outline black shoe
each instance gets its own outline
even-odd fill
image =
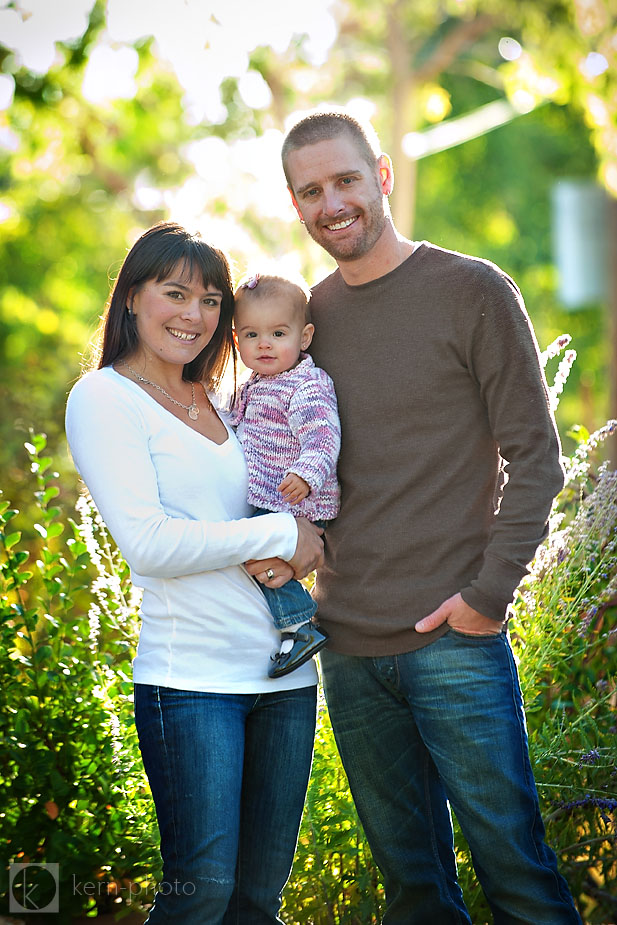
[[[293,639],[293,645],[290,651],[278,654],[271,659],[273,663],[269,669],[268,675],[271,679],[286,675],[306,662],[321,649],[326,645],[329,636],[314,623],[309,621],[294,632],[283,632],[281,636],[282,640]]]

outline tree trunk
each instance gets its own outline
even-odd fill
[[[405,134],[416,129],[418,119],[415,88],[412,65],[413,54],[410,41],[401,25],[401,9],[403,5],[399,0],[387,8],[387,42],[391,63],[392,82],[390,144],[389,153],[393,160],[395,181],[391,204],[394,223],[399,232],[408,237],[412,237],[415,213],[416,163],[407,158],[403,151],[402,142]]]

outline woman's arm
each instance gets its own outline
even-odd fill
[[[298,530],[294,518],[286,514],[271,514],[256,518],[212,522],[167,514],[160,500],[156,471],[149,450],[150,430],[142,407],[121,383],[117,384],[108,376],[93,373],[78,382],[69,396],[66,417],[67,438],[75,463],[116,543],[133,571],[139,575],[169,578],[240,564],[249,559],[277,556],[293,560],[298,546]],[[178,480],[182,479],[182,463],[178,467]]]
[[[304,518],[299,518],[297,522],[298,530],[298,545],[293,558],[288,563],[279,558],[272,558],[256,560],[251,560],[245,563],[248,572],[255,577],[262,583],[272,588],[280,587],[292,578],[302,579],[324,563],[323,542],[320,538],[324,531]],[[274,578],[267,578],[269,569],[275,573]]]

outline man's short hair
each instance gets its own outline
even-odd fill
[[[287,168],[288,156],[292,151],[327,140],[331,140],[345,133],[349,136],[363,158],[371,168],[375,167],[381,153],[378,137],[370,124],[363,125],[354,117],[343,111],[317,111],[300,119],[289,131],[283,143],[281,155],[284,173],[288,184],[292,188]]]

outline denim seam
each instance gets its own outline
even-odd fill
[[[423,765],[424,790],[425,794],[425,803],[430,824],[430,835],[432,852],[435,860],[436,868],[440,871],[442,882],[442,888],[445,887],[444,893],[448,898],[448,902],[455,913],[458,921],[462,925],[466,925],[464,918],[461,918],[460,912],[456,905],[452,900],[447,884],[447,878],[440,857],[435,835],[435,831],[430,793],[428,767],[429,761],[432,761],[429,751],[425,744],[425,753]]]
[[[457,922],[461,925],[466,925],[466,920],[460,916],[460,911],[453,901],[447,883],[447,878],[440,857],[436,839],[429,782],[429,763],[434,761],[427,746],[424,744],[425,753],[423,765],[423,778],[425,798],[425,803],[430,823],[430,830],[431,846],[437,869],[440,871],[444,893],[448,898],[448,902],[456,914]],[[396,672],[397,687],[399,687],[400,676],[399,661],[396,655],[394,661]],[[411,704],[408,704],[408,708],[413,715]]]
[[[169,756],[165,734],[165,724],[160,694],[160,687],[156,685],[156,704],[159,716],[160,730],[161,737],[165,759],[164,767],[169,768]],[[177,866],[180,855],[178,844],[178,838],[175,813],[173,811],[171,815],[173,831],[173,841],[175,861]],[[174,793],[175,783],[173,779],[173,774],[169,782],[173,796],[172,805],[176,805],[174,801],[178,795]]]
[[[518,719],[519,741],[522,763],[525,768],[525,779],[530,792],[535,789],[535,783],[529,757],[525,760],[528,752],[525,740],[523,721],[521,719],[522,699],[518,677],[515,671],[512,655],[507,640],[504,636],[507,653],[508,666],[510,675],[512,696],[515,713]],[[552,875],[557,887],[557,892],[562,895],[559,875],[551,866],[547,864],[545,858],[538,852],[538,841],[535,832],[539,821],[543,826],[537,797],[534,801],[535,805],[533,822],[530,834],[534,850],[539,866]],[[517,702],[516,693],[518,692],[521,700]]]
[[[394,682],[397,690],[400,690],[400,676],[399,661],[397,655],[395,655],[393,660],[394,664],[395,672],[395,680]]]

